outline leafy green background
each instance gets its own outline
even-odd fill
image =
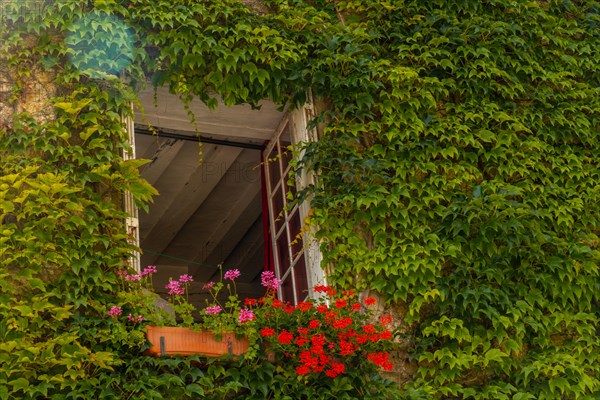
[[[178,398],[238,396],[242,398],[364,398],[371,397],[463,399],[597,399],[600,394],[600,258],[598,233],[600,217],[600,2],[588,0],[383,1],[267,0],[265,15],[239,1],[132,0],[58,1],[1,3],[0,72],[11,71],[10,91],[2,90],[2,100],[17,111],[0,124],[0,398]],[[267,364],[208,364],[195,359],[153,359],[139,355],[144,346],[140,331],[128,335],[106,319],[106,306],[117,287],[115,272],[132,250],[124,231],[120,195],[129,189],[141,206],[155,193],[137,174],[138,161],[123,161],[120,154],[128,149],[121,117],[128,114],[137,90],[146,79],[159,86],[167,84],[186,101],[195,96],[215,107],[217,93],[228,104],[255,103],[266,97],[278,103],[302,104],[308,87],[325,105],[316,122],[322,129],[320,141],[309,144],[297,167],[310,167],[319,175],[318,186],[310,188],[325,264],[333,266],[332,282],[380,292],[405,318],[401,333],[417,371],[398,395],[366,370],[330,386],[296,379],[291,372]],[[50,74],[56,87],[53,120],[18,112],[42,70]]]

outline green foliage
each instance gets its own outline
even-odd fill
[[[352,90],[356,98],[342,102],[343,91],[330,93],[334,107],[323,117],[331,120],[320,143],[309,145],[307,165],[313,165],[320,179],[314,204],[326,263],[335,265],[334,280],[372,288],[405,305],[415,345],[414,358],[420,367],[412,386],[426,390],[433,398],[593,398],[600,393],[598,323],[600,316],[598,226],[600,218],[599,168],[600,92],[598,2],[412,2],[372,4],[344,0],[338,3],[358,54],[368,54],[376,46],[378,55],[375,59],[354,58],[372,64],[370,82],[360,85],[369,95]],[[345,71],[340,64],[336,72],[351,89],[363,72]]]
[[[567,1],[500,0],[486,1],[336,1],[268,0],[269,13],[260,16],[238,0],[102,0],[78,2],[59,0],[48,2],[3,2],[0,11],[0,74],[10,73],[12,87],[0,91],[1,106],[11,105],[16,113],[0,123],[0,398],[290,398],[375,398],[393,395],[387,384],[363,374],[334,381],[334,385],[292,378],[284,366],[207,362],[195,359],[152,359],[138,355],[145,345],[140,331],[128,336],[104,316],[117,286],[116,270],[133,250],[124,231],[120,196],[128,189],[141,207],[150,200],[155,191],[138,176],[138,161],[123,161],[121,154],[128,149],[122,117],[129,114],[135,91],[149,79],[155,85],[166,85],[188,102],[194,95],[215,107],[217,94],[228,104],[256,103],[267,97],[280,104],[303,102],[307,86],[329,106],[318,118],[326,127],[320,141],[306,146],[306,158],[298,165],[311,167],[320,175],[313,202],[325,263],[335,266],[332,281],[378,291],[406,310],[407,332],[418,371],[404,392],[408,398],[540,399],[595,399],[600,392],[600,257],[599,246],[600,196],[599,148],[600,109],[600,4],[593,0]],[[31,95],[30,82],[47,73],[57,88],[53,119],[18,112]]]

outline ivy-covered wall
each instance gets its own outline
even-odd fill
[[[596,399],[600,394],[600,257],[598,236],[600,217],[600,2],[588,0],[403,1],[191,0],[53,0],[25,2],[0,2],[0,340],[0,399],[41,398],[252,398],[351,398]],[[129,189],[142,206],[154,192],[137,174],[138,161],[123,161],[120,155],[128,149],[123,122],[138,89],[147,79],[155,85],[167,85],[186,100],[195,95],[214,107],[216,93],[228,104],[253,103],[268,97],[278,103],[301,103],[308,87],[327,106],[319,118],[325,129],[319,142],[309,145],[300,165],[315,169],[320,179],[313,199],[314,222],[333,282],[379,293],[403,320],[397,336],[416,371],[395,395],[387,389],[367,394],[347,377],[331,385],[292,378],[269,364],[201,365],[195,359],[153,359],[139,355],[144,346],[140,331],[129,335],[106,318],[106,307],[118,286],[116,272],[131,250],[124,231],[120,195]]]
[[[333,105],[323,140],[311,146],[310,158],[321,177],[314,204],[326,263],[335,265],[335,280],[379,291],[406,312],[404,333],[414,344],[412,356],[419,366],[411,386],[438,398],[534,399],[595,398],[600,395],[600,326],[599,234],[600,220],[600,3],[593,1],[435,1],[372,2],[338,2],[338,9],[346,21],[346,29],[328,35],[322,54],[336,55],[326,61],[309,63],[312,88],[329,93]]]

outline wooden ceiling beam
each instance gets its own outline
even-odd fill
[[[171,163],[165,170],[156,186],[163,196],[157,199],[154,207],[150,206],[149,214],[141,219],[150,221],[148,228],[141,224],[141,247],[157,253],[163,253],[191,217],[209,196],[222,179],[222,175],[218,167],[223,163],[233,163],[242,150],[238,148],[212,145],[203,147],[203,161],[199,164],[198,155],[194,157],[188,155],[186,159],[179,159],[177,163]],[[157,264],[158,255],[144,257],[149,264]],[[198,148],[194,146],[186,146],[193,148],[197,152]]]

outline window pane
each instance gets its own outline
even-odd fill
[[[303,301],[308,295],[308,283],[306,267],[305,258],[303,253],[302,255],[294,267],[294,271],[296,291],[298,297],[298,301]]]
[[[293,259],[297,257],[303,248],[303,243],[301,231],[301,223],[299,215],[299,208],[297,207],[292,211],[292,215],[290,218],[289,225],[291,242],[292,254]]]
[[[284,201],[283,197],[282,186],[280,185],[272,194],[271,204],[274,216],[275,222],[274,220],[275,226],[275,233],[278,233],[285,222]]]
[[[292,158],[292,152],[290,148],[289,149],[290,143],[288,142],[283,142],[282,140],[281,144],[282,162],[282,170],[286,170],[287,169]]]
[[[285,229],[283,233],[277,240],[277,253],[279,262],[280,270],[280,276],[282,276],[286,273],[290,266],[290,261],[288,243],[287,237]]]
[[[296,177],[291,174],[291,168],[288,168],[284,175],[284,181],[286,190],[286,194],[287,196],[287,192],[291,192],[295,198],[295,196],[297,191],[296,184],[296,180],[295,182]]]
[[[277,145],[275,145],[264,161],[268,166],[270,187],[272,191],[273,189],[279,181],[281,177],[281,171],[279,163],[278,149]]]
[[[282,301],[287,301],[293,304],[297,303],[296,302],[294,298],[293,286],[292,281],[292,276],[290,273],[284,280],[281,285],[280,288],[282,296]]]

